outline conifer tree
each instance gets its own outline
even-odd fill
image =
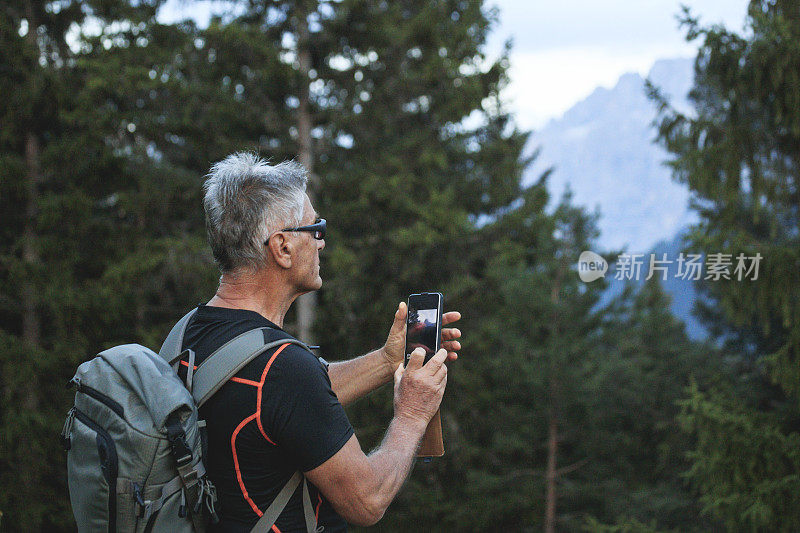
[[[690,186],[701,220],[690,237],[693,245],[704,252],[730,254],[729,278],[707,285],[712,297],[718,302],[726,320],[737,329],[757,328],[775,380],[790,394],[800,393],[800,285],[796,278],[800,249],[800,200],[796,179],[800,157],[800,87],[797,79],[800,63],[800,49],[796,46],[800,35],[800,8],[796,1],[751,1],[747,23],[752,36],[742,36],[719,27],[704,28],[687,13],[685,17],[689,38],[702,40],[696,63],[696,86],[690,94],[697,116],[689,117],[672,111],[663,100],[659,139],[675,157],[671,163],[677,180]],[[754,267],[750,258],[761,255],[757,276],[755,270],[741,280],[736,270],[739,253],[744,255],[746,268]]]
[[[800,4],[790,0],[750,1],[746,33],[738,34],[719,27],[703,27],[687,12],[684,16],[689,38],[702,41],[695,65],[696,83],[691,95],[696,113],[692,117],[673,112],[663,100],[659,139],[673,155],[674,175],[691,189],[701,218],[692,235],[692,246],[701,252],[730,254],[735,266],[738,254],[761,257],[757,280],[753,274],[740,280],[735,276],[705,285],[712,304],[706,314],[726,342],[727,358],[737,375],[737,381],[710,391],[694,390],[684,405],[684,424],[698,438],[687,475],[700,494],[704,509],[722,519],[730,530],[792,531],[800,524],[797,478],[798,399],[800,390],[800,283],[796,280],[800,258],[800,197],[797,179],[800,151],[800,88],[797,78],[800,71]]]
[[[412,292],[441,289],[465,272],[460,260],[476,219],[508,205],[519,194],[520,154],[526,137],[517,131],[497,98],[505,79],[506,58],[490,65],[484,55],[484,43],[491,20],[478,3],[418,1],[402,2],[368,2],[360,0],[341,3],[327,24],[327,35],[336,45],[322,55],[318,72],[322,118],[319,147],[320,207],[331,218],[331,238],[324,254],[337,274],[321,293],[322,307],[329,316],[356,317],[353,325],[348,320],[330,321],[319,325],[332,348],[361,351],[380,341],[397,301]],[[352,336],[353,326],[366,335]],[[465,120],[472,115],[475,120],[470,126]]]
[[[587,465],[576,473],[571,494],[574,520],[581,521],[581,514],[620,526],[626,523],[649,524],[654,530],[709,531],[718,524],[701,518],[701,508],[681,476],[690,466],[685,456],[693,444],[690,436],[680,431],[679,404],[691,383],[705,388],[719,377],[722,368],[719,352],[711,343],[701,344],[690,340],[682,323],[671,314],[668,297],[664,292],[658,277],[653,277],[635,291],[631,284],[601,311],[602,323],[593,341],[594,357],[586,361],[587,416],[579,446],[587,458]]]
[[[557,504],[574,473],[585,465],[585,457],[574,451],[585,410],[583,359],[591,356],[588,341],[599,321],[590,311],[603,284],[587,285],[580,282],[573,268],[579,254],[597,234],[590,217],[564,200],[552,214],[546,211],[548,196],[544,180],[519,193],[517,202],[478,230],[464,255],[469,271],[453,287],[469,311],[462,327],[469,332],[469,355],[455,365],[446,400],[449,407],[444,413],[448,451],[424,476],[416,476],[398,501],[401,528],[417,524],[443,531],[461,528],[509,530],[543,527],[548,522],[562,526]],[[423,504],[428,499],[440,503],[434,510]]]
[[[67,397],[64,378],[98,340],[95,317],[102,316],[103,301],[92,285],[105,268],[105,255],[115,244],[102,239],[111,223],[101,201],[120,184],[120,160],[104,140],[104,131],[80,122],[89,109],[78,96],[86,81],[76,72],[84,51],[75,47],[68,33],[91,17],[100,28],[118,19],[138,21],[154,16],[154,5],[117,2],[50,3],[25,0],[5,3],[0,12],[0,65],[4,98],[0,104],[0,219],[1,258],[0,263],[0,359],[2,384],[0,458],[1,509],[5,528],[24,530],[56,530],[69,523],[61,453],[55,433],[63,420]]]

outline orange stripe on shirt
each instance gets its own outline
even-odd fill
[[[263,515],[251,498],[250,498],[243,481],[239,465],[235,444],[236,438],[241,429],[254,419],[258,415],[254,414],[244,419],[235,429],[231,437],[231,447],[237,479],[244,498],[256,514],[260,517]]]
[[[244,379],[242,378],[232,377],[231,380],[232,381],[240,383],[257,387],[259,386],[259,383],[255,381]]]
[[[267,374],[274,360],[289,344],[287,343],[280,346],[271,357],[264,369],[261,378],[261,380],[258,386],[257,397],[256,419],[258,427],[262,435],[269,442],[274,445],[276,445],[266,434],[261,421],[261,401],[263,388]]]

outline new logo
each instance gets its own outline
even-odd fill
[[[608,263],[603,257],[598,254],[591,251],[584,251],[579,255],[578,268],[578,272],[580,279],[584,282],[591,282],[605,276],[608,269]]]

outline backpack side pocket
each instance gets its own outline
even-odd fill
[[[70,440],[70,448],[67,455],[68,468],[72,476],[69,486],[70,498],[78,524],[78,529],[82,531],[86,530],[95,531],[99,530],[116,531],[118,458],[115,444],[108,432],[79,409],[73,408],[72,415],[74,419],[69,436]]]

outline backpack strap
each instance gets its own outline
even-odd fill
[[[317,520],[311,500],[308,488],[307,480],[304,476],[303,483],[303,504],[304,516],[308,533],[317,533]]]
[[[175,493],[183,489],[183,484],[179,476],[176,476],[162,487],[161,493],[159,498],[155,500],[148,500],[144,502],[144,505],[141,509],[142,514],[140,515],[144,523],[148,523],[151,517],[160,511],[165,501]],[[133,483],[126,480],[124,480],[128,483]]]
[[[174,483],[177,478],[183,490],[181,507],[178,514],[182,518],[189,515],[196,531],[203,531],[202,515],[198,512],[191,512],[194,510],[191,506],[187,506],[187,502],[195,502],[201,505],[205,498],[205,491],[206,485],[204,479],[206,471],[201,460],[193,465],[193,453],[186,442],[185,433],[180,423],[179,418],[171,416],[167,423],[168,438],[171,450],[179,475],[169,483]],[[216,496],[211,494],[208,496]]]
[[[169,364],[177,368],[177,361],[180,357],[182,350],[183,339],[186,328],[192,318],[197,311],[197,308],[190,311],[175,324],[162,345],[159,351],[159,356],[163,358]]]
[[[317,523],[316,517],[310,497],[308,489],[307,481],[301,472],[298,471],[292,476],[280,491],[276,497],[260,518],[251,531],[251,533],[268,533],[291,498],[302,481],[303,492],[302,496],[305,524],[306,522],[307,533],[316,533]]]
[[[271,328],[259,328],[241,334],[228,342],[218,349],[204,360],[195,371],[193,378],[192,394],[198,406],[201,406],[231,378],[237,374],[240,370],[261,353],[285,344],[295,344],[308,350],[307,346],[299,340],[289,337],[266,343],[267,336]]]

